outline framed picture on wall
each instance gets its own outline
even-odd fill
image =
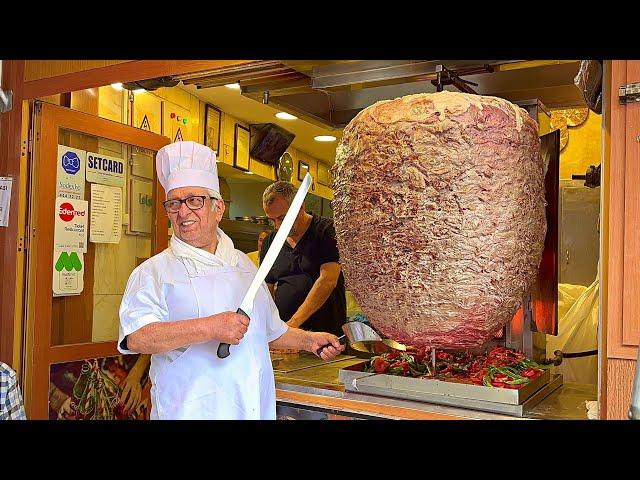
[[[331,186],[329,173],[329,169],[327,165],[321,162],[318,162],[317,167],[318,183],[325,186]]]
[[[299,161],[298,166],[298,180],[302,182],[305,176],[309,171],[309,165],[303,161]]]
[[[235,127],[234,150],[234,167],[244,171],[249,171],[250,167],[249,142],[250,138],[250,131],[246,128],[236,123]]]
[[[221,111],[212,105],[206,104],[205,115],[205,145],[212,149],[218,157],[219,153],[220,134],[221,126]]]

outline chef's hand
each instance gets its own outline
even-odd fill
[[[248,330],[249,322],[249,318],[241,314],[234,312],[228,311],[211,316],[212,322],[212,338],[221,342],[233,345],[237,345]]]
[[[341,353],[345,348],[345,346],[340,344],[338,337],[332,334],[323,332],[308,332],[310,339],[310,348],[307,350],[317,355],[325,361],[331,360]],[[318,350],[320,351],[318,355]]]

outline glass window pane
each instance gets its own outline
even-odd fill
[[[103,138],[96,137],[61,128],[58,139],[59,151],[57,183],[58,208],[55,221],[58,228],[54,241],[54,281],[52,325],[52,344],[57,345],[117,340],[119,323],[118,311],[129,275],[135,267],[151,256],[153,215],[152,182],[146,175],[147,168],[140,168],[142,163],[152,162],[155,152],[142,152],[135,147]],[[86,215],[85,253],[71,246],[75,240],[60,232],[60,228],[72,224],[77,213],[82,211],[83,202],[73,202],[82,199],[87,201]],[[74,204],[74,209],[63,208],[62,203]],[[84,162],[83,168],[77,168],[76,158]],[[67,150],[72,153],[67,156],[65,169],[62,163]],[[120,200],[120,214],[118,215],[118,196]],[[72,216],[73,221],[65,223],[66,219]]]

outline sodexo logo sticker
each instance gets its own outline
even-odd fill
[[[62,166],[66,173],[75,175],[79,171],[80,167],[80,160],[78,156],[72,151],[67,151],[62,157]]]
[[[65,202],[60,205],[59,216],[63,221],[68,222],[72,220],[76,216],[84,216],[85,212],[76,211],[71,203]]]

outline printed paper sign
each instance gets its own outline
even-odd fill
[[[0,226],[7,227],[8,225],[10,206],[11,195],[12,185],[12,177],[0,177]]]
[[[86,180],[90,182],[120,187],[124,186],[124,162],[122,158],[115,157],[91,152],[87,152],[86,173]]]
[[[55,219],[54,244],[54,250],[68,251],[73,250],[86,253],[87,247],[88,202],[84,200],[77,200],[62,198],[56,198]]]
[[[62,145],[58,145],[56,197],[84,200],[85,188],[85,173],[86,151],[72,148]]]
[[[57,296],[72,295],[76,295],[81,293],[83,289],[84,263],[84,256],[82,252],[76,251],[66,251],[54,250],[53,285],[53,293]]]
[[[122,189],[118,187],[114,187],[97,184],[91,184],[91,191],[90,222],[90,241],[96,243],[119,243],[121,237],[122,225]]]

